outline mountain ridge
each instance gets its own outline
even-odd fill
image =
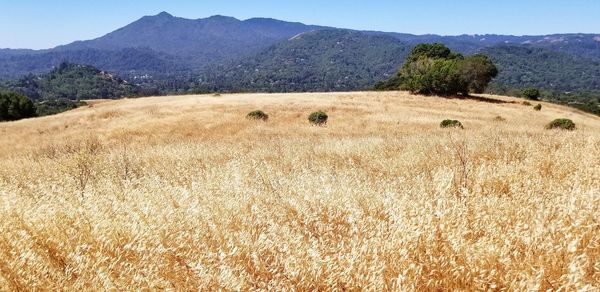
[[[169,54],[185,58],[195,66],[203,66],[216,60],[229,59],[241,56],[247,51],[257,50],[268,46],[302,32],[315,29],[320,27],[297,23],[287,22],[264,18],[254,18],[242,21],[228,16],[217,15],[205,18],[190,19],[175,17],[165,11],[153,16],[145,16],[121,28],[95,39],[75,42],[54,48],[58,50],[92,49],[117,50],[127,48],[148,48],[158,52]]]

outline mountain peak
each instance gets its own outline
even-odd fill
[[[165,11],[163,11],[156,15],[156,17],[168,18],[172,18],[174,16],[169,13]]]

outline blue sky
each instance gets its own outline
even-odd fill
[[[78,40],[96,38],[136,20],[145,15],[153,15],[163,11],[185,18],[202,18],[217,14],[231,16],[241,19],[256,17],[268,17],[291,21],[356,29],[390,31],[423,34],[429,33],[449,35],[494,33],[499,34],[542,34],[575,32],[600,33],[600,0],[466,0],[462,1],[440,0],[343,0],[297,0],[222,0],[218,1],[186,0],[0,0],[0,48],[48,48]]]

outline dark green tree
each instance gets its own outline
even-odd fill
[[[464,60],[463,73],[470,82],[470,86],[469,90],[474,93],[483,93],[490,82],[493,78],[497,77],[499,73],[497,67],[493,63],[487,56],[481,54],[477,54],[468,57]]]
[[[536,88],[526,88],[522,93],[525,98],[532,100],[538,100],[541,94],[539,90]]]
[[[408,63],[417,61],[418,59],[422,57],[434,59],[448,59],[452,54],[451,50],[444,45],[440,43],[435,43],[431,44],[417,44],[413,49],[405,61]]]
[[[432,95],[454,95],[456,94],[467,95],[471,92],[480,93],[484,91],[486,87],[493,78],[497,76],[498,71],[494,64],[486,56],[480,55],[475,55],[466,58],[460,54],[454,53],[443,45],[437,44],[420,44],[415,47],[400,70],[397,78],[400,89],[408,90],[413,93],[417,94]],[[390,87],[389,83],[382,83],[381,87]]]
[[[21,119],[25,118],[34,117],[36,112],[35,107],[32,101],[24,95],[13,92],[5,92],[0,94],[0,121],[12,121]]]

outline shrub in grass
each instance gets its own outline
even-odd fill
[[[269,118],[268,114],[260,110],[256,110],[247,114],[246,118],[252,120],[258,120],[267,121]]]
[[[572,130],[575,130],[576,126],[574,122],[572,120],[568,119],[555,119],[547,125],[546,126],[545,128],[549,130],[552,129]]]
[[[211,96],[215,97],[219,97],[222,95],[219,93],[215,93]]]
[[[522,102],[522,105],[526,106],[530,106],[533,104],[529,103],[531,102],[526,101]]]
[[[441,122],[440,125],[441,128],[455,128],[464,129],[464,128],[461,122],[457,120],[448,120],[448,119]]]
[[[542,106],[543,105],[539,104],[535,106],[534,109],[536,111],[541,111],[542,107]]]
[[[321,126],[327,124],[328,119],[328,115],[325,112],[321,111],[311,113],[308,117],[308,119],[311,124]]]
[[[503,122],[507,120],[501,116],[496,116],[493,120],[496,122]]]

